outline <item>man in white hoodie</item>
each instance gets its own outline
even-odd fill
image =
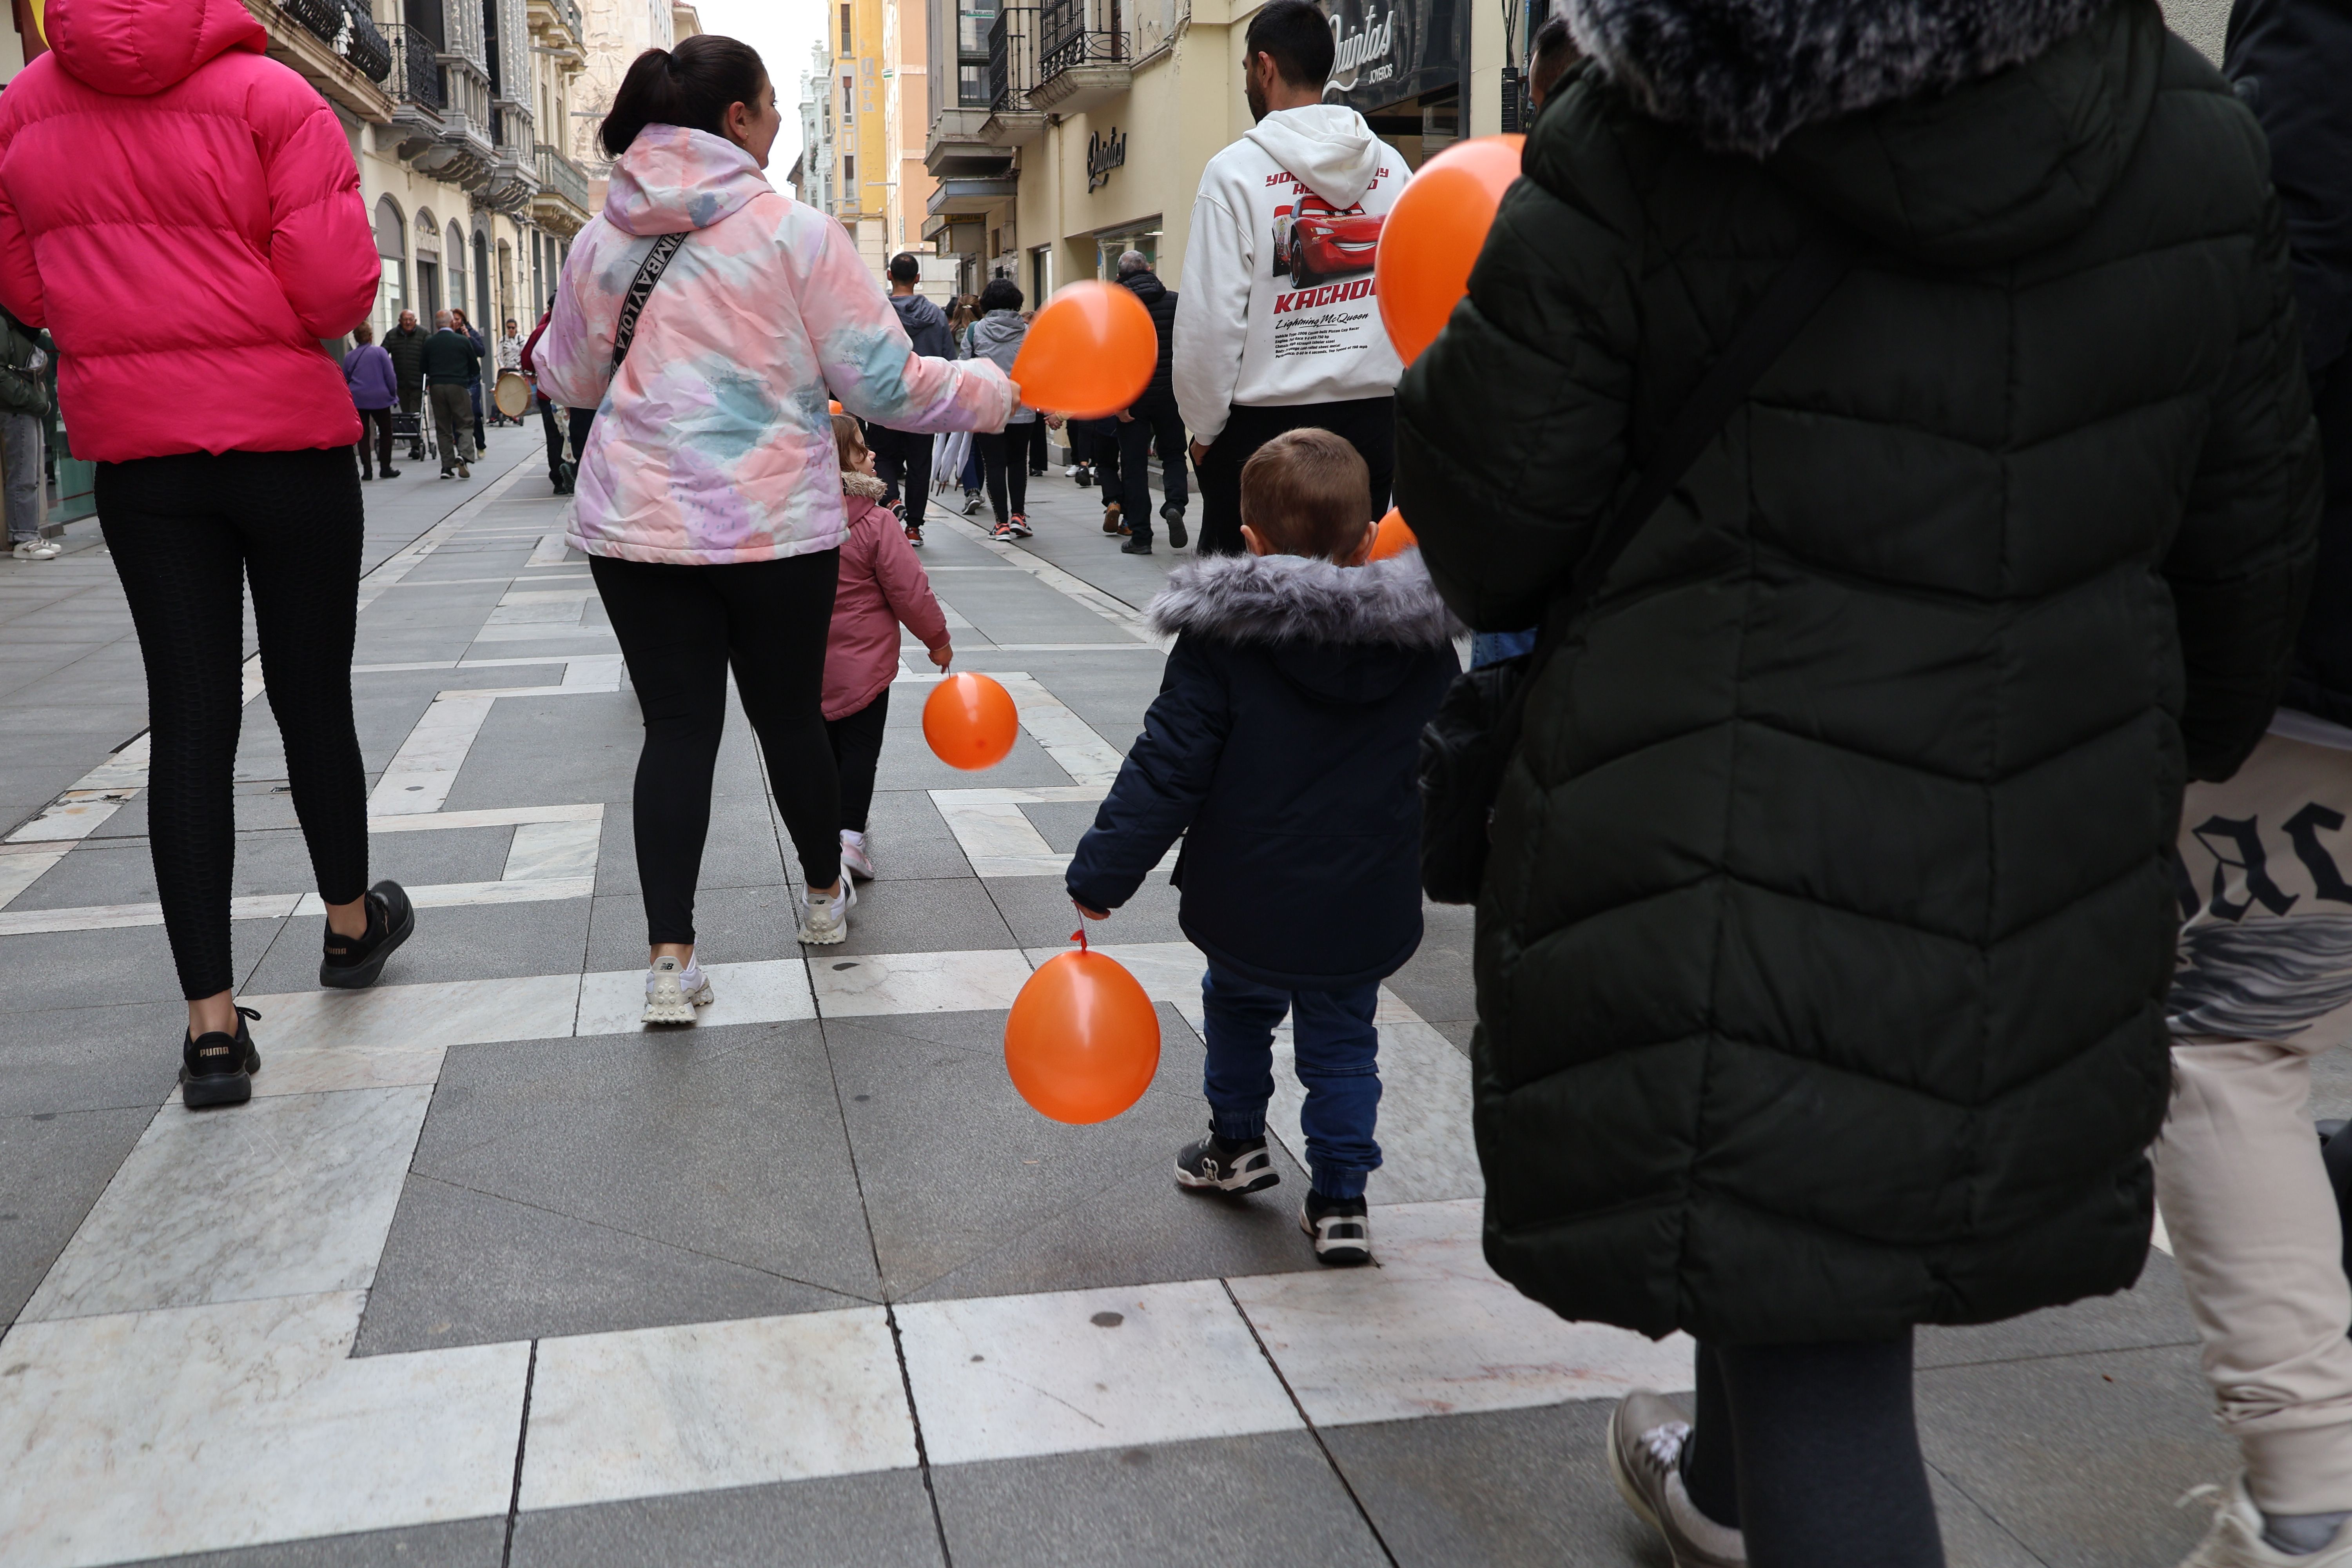
[[[1329,21],[1307,0],[1270,0],[1251,21],[1245,39],[1245,92],[1256,126],[1209,162],[1192,211],[1176,320],[1171,383],[1200,478],[1203,510],[1200,552],[1240,553],[1239,473],[1249,457],[1274,436],[1301,426],[1324,426],[1349,440],[1368,463],[1375,513],[1386,509],[1393,464],[1393,391],[1402,369],[1380,318],[1371,271],[1381,226],[1410,173],[1401,155],[1376,137],[1355,109],[1320,100],[1335,57]]]

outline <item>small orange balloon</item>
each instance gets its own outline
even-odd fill
[[[1158,338],[1149,311],[1130,289],[1110,283],[1089,279],[1067,286],[1034,315],[1010,373],[1026,405],[1086,419],[1107,417],[1130,406],[1148,386],[1158,362]]]
[[[1157,1012],[1144,988],[1122,965],[1098,952],[1066,952],[1042,964],[1024,984],[1012,1006],[1005,1030],[1005,1058],[1013,1083],[1024,1100],[1042,1114],[1062,1123],[1087,1124],[1107,1121],[1131,1107],[1153,1080],[1159,1061],[1160,1039]]]
[[[989,768],[1003,759],[1014,742],[1018,728],[1018,712],[1013,698],[1000,683],[984,675],[960,672],[940,681],[924,705],[922,724],[925,739],[938,758],[954,767],[969,771]]]
[[[1384,324],[1400,358],[1409,365],[1435,338],[1467,289],[1468,279],[1506,189],[1519,176],[1525,136],[1514,133],[1476,138],[1455,143],[1424,163],[1400,195],[1383,224],[1375,259],[1375,286]]]
[[[1374,561],[1388,559],[1417,544],[1417,539],[1396,509],[1392,509],[1379,521],[1373,546],[1368,559]]]
[[[836,416],[841,415],[844,411],[842,404],[837,400],[828,400],[829,414]]]

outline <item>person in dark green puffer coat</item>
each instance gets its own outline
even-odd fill
[[[1770,280],[1824,222],[1849,226],[1863,257],[1618,561],[1534,695],[1497,805],[1476,934],[1475,1129],[1486,1180],[1486,1254],[1501,1275],[1562,1314],[1702,1341],[1695,1451],[1677,1457],[1664,1401],[1622,1410],[1612,1463],[1690,1563],[1738,1560],[1738,1517],[1775,1482],[1730,1470],[1717,1423],[1770,1427],[1771,1390],[1824,1379],[1867,1390],[1814,1450],[1788,1436],[1779,1482],[1841,1462],[1894,1464],[1871,1496],[1814,1501],[1852,1531],[1915,1531],[1927,1500],[1908,1422],[1910,1327],[1986,1321],[2130,1285],[2151,1228],[2150,1145],[2168,1105],[2166,995],[2176,925],[2169,860],[2185,780],[2226,777],[2262,735],[2284,679],[2311,569],[2320,473],[2298,354],[2284,236],[2256,122],[2145,0],[1570,0],[1570,26],[1593,59],[1544,109],[1460,308],[1399,387],[1397,492],[1444,596],[1478,630],[1537,622],[1667,422]],[[1843,1554],[1779,1515],[1748,1532],[1752,1559],[1832,1568]]]

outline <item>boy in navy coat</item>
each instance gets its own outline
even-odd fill
[[[1422,934],[1415,757],[1419,734],[1458,668],[1452,640],[1458,630],[1414,552],[1373,563],[1369,472],[1352,445],[1326,429],[1303,428],[1276,437],[1250,458],[1241,478],[1245,555],[1211,557],[1178,570],[1148,612],[1154,629],[1175,637],[1160,694],[1067,874],[1067,890],[1085,916],[1097,920],[1127,900],[1180,834],[1186,840],[1175,871],[1182,931],[1210,961],[1202,984],[1210,1135],[1179,1152],[1175,1178],[1188,1191],[1240,1195],[1277,1184],[1265,1138],[1275,1026],[1292,1016],[1311,1185],[1300,1218],[1323,1263],[1362,1263],[1371,1257],[1365,1183],[1381,1159],[1373,1133],[1380,1094],[1373,1020],[1380,983],[1410,958]]]

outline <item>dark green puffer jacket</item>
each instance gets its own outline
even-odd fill
[[[2284,677],[2310,569],[2318,483],[2281,220],[2255,122],[2147,0],[2121,0],[2015,67],[1770,135],[1766,159],[1706,151],[1590,68],[1544,112],[1457,314],[1400,386],[1397,492],[1445,598],[1481,630],[1534,624],[1673,412],[1825,210],[1862,231],[1867,253],[1617,563],[1561,657],[1541,676],[1498,805],[1477,928],[1476,1134],[1486,1177],[1486,1251],[1500,1273],[1565,1316],[1735,1343],[1888,1337],[1916,1322],[1979,1322],[2129,1285],[2143,1264],[2153,1200],[2147,1151],[2168,1106],[2163,1009],[2177,918],[2167,869],[2185,779],[2226,777],[2262,734]],[[1704,68],[1650,62],[1651,102],[1708,90]]]

